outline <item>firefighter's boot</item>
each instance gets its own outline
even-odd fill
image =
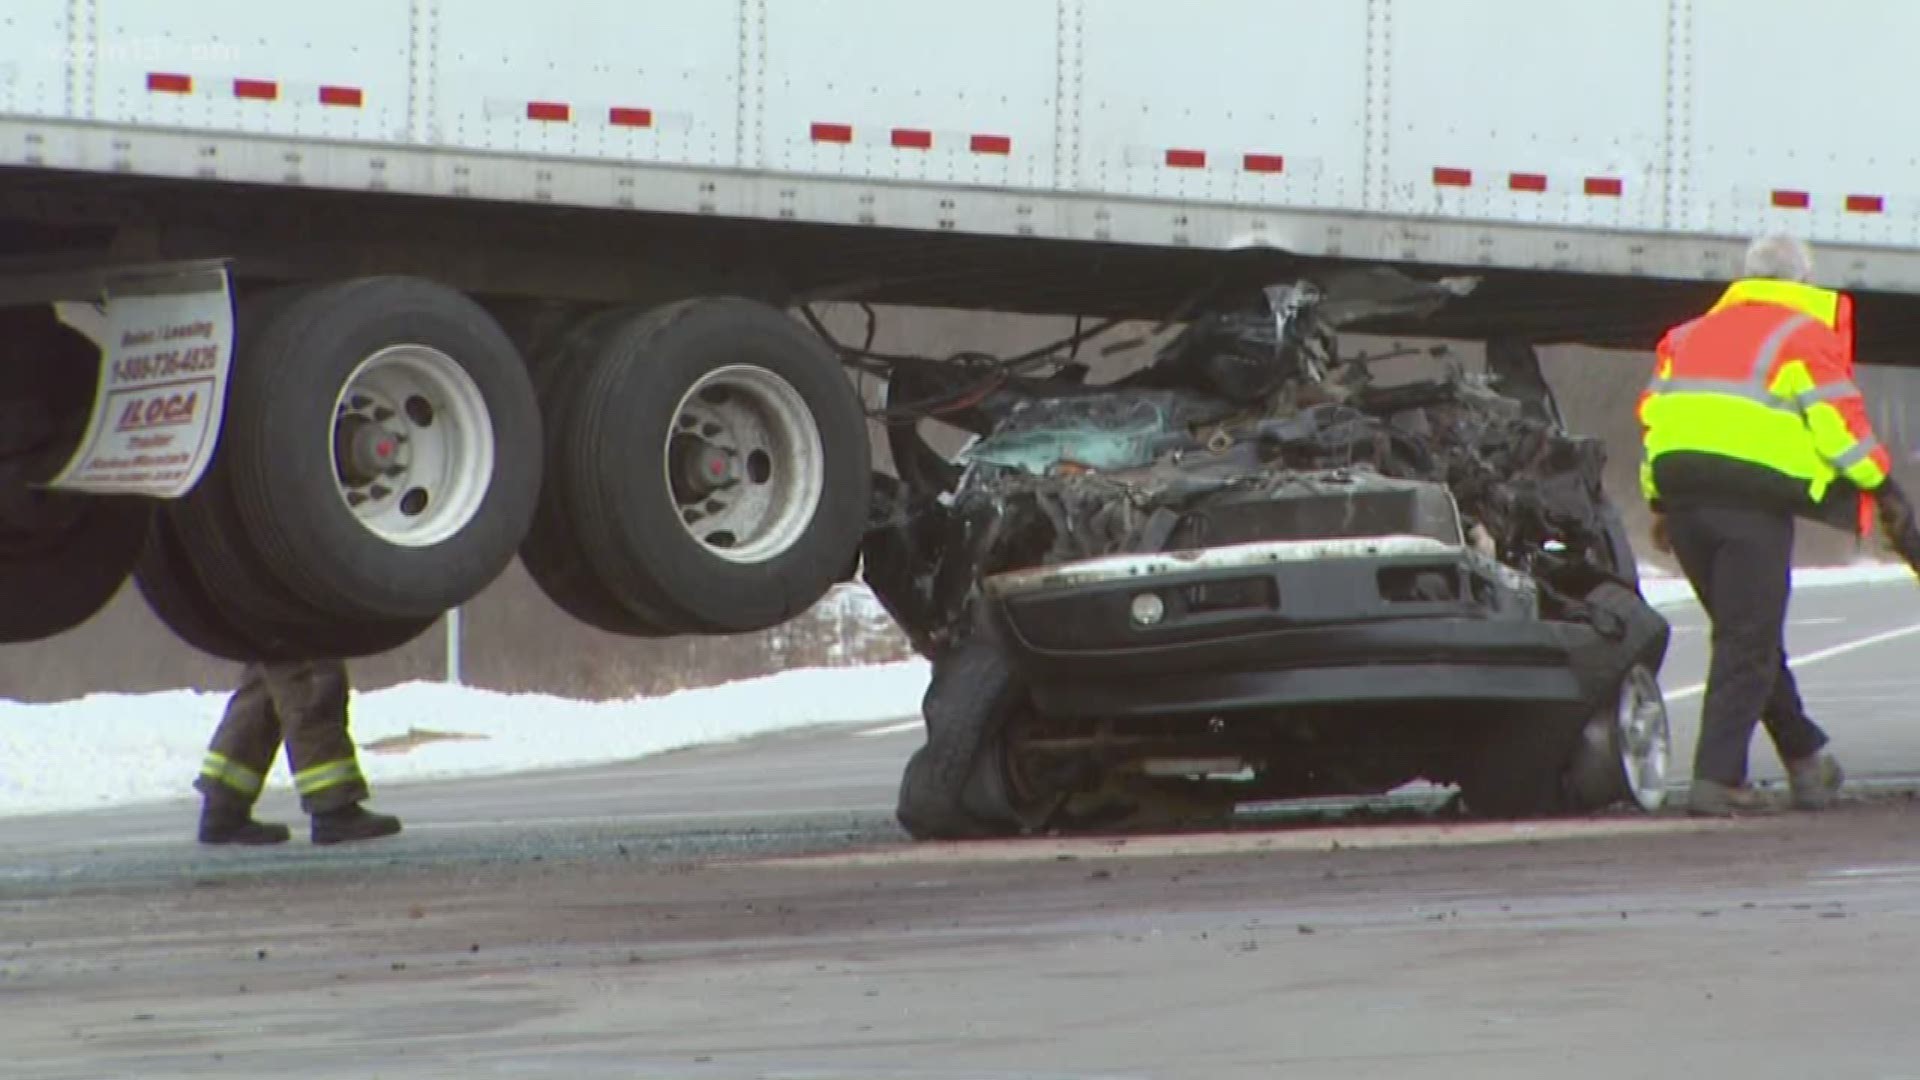
[[[283,843],[290,839],[290,829],[283,824],[252,820],[250,809],[217,800],[210,799],[205,801],[199,823],[198,838],[200,843],[209,845],[232,844],[255,846]]]
[[[310,840],[315,846],[374,839],[395,835],[401,831],[401,823],[397,817],[371,812],[357,803],[339,809],[313,814]]]

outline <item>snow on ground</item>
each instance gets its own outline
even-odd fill
[[[439,684],[415,683],[354,696],[352,725],[364,770],[377,790],[391,783],[623,761],[672,750],[817,725],[879,724],[917,715],[929,670],[918,660],[859,668],[808,669],[651,699],[587,703],[541,695],[509,695]],[[32,705],[0,701],[0,815],[87,809],[186,796],[226,696],[184,691],[144,695],[96,695],[64,703]],[[1905,565],[1867,564],[1796,571],[1797,589],[1898,580],[1912,574]],[[1693,597],[1683,577],[1649,566],[1643,573],[1643,592],[1660,607],[1688,603]],[[283,758],[276,762],[268,787],[283,790],[289,783]]]
[[[886,722],[917,714],[929,673],[923,660],[851,669],[807,669],[650,699],[589,703],[541,695],[512,695],[432,683],[413,683],[353,696],[351,727],[364,771],[376,790],[392,782],[503,773],[628,760],[662,752],[815,725]],[[75,810],[192,796],[189,786],[225,704],[226,695],[181,691],[141,695],[95,695],[64,703],[32,705],[0,701],[0,815]],[[284,756],[276,762],[268,788],[283,789],[289,785]],[[380,750],[388,740],[415,744],[400,753]]]

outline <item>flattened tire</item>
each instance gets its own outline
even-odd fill
[[[153,502],[138,496],[84,496],[56,492],[38,496],[57,516],[16,530],[0,520],[0,644],[24,643],[52,637],[82,625],[109,604],[128,579],[143,548],[152,515]]]
[[[344,619],[399,620],[433,618],[477,595],[503,573],[529,527],[540,482],[543,431],[529,374],[510,339],[482,308],[452,290],[416,279],[380,277],[315,288],[274,313],[235,359],[223,447],[244,529],[270,573],[309,605]],[[384,470],[368,482],[341,461],[365,465],[361,456],[337,451],[336,444],[361,445],[339,433],[348,420],[374,432]]]
[[[591,359],[593,374],[581,384],[576,423],[566,435],[570,472],[581,487],[573,507],[582,548],[604,586],[630,611],[643,618],[706,633],[744,633],[775,626],[805,611],[845,577],[865,531],[870,499],[871,463],[865,414],[835,355],[820,339],[771,306],[728,297],[676,303],[617,327]]]
[[[916,840],[959,840],[1010,836],[1019,833],[1019,817],[1004,799],[1005,784],[988,783],[1004,724],[1022,691],[1000,649],[983,633],[936,658],[922,709],[928,741],[912,754],[904,770],[897,800],[896,821]]]

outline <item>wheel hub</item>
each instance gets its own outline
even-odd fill
[[[737,483],[734,455],[725,448],[697,436],[681,435],[674,439],[673,452],[676,479],[675,496],[683,504],[697,501]]]
[[[350,484],[357,486],[369,485],[381,478],[401,471],[398,454],[406,436],[388,430],[377,422],[358,415],[350,414],[341,418],[336,439],[336,452],[344,479]]]
[[[750,365],[731,365],[711,371],[691,387],[678,404],[666,444],[666,477],[682,527],[708,552],[728,562],[759,564],[783,554],[805,535],[825,488],[824,445],[806,399],[787,381],[768,369]]]
[[[491,480],[494,462],[493,430],[483,393],[455,359],[433,348],[396,344],[367,358],[348,380],[336,404],[332,447],[336,478],[343,501],[369,531],[398,547],[423,547],[439,543],[465,527],[479,511]]]

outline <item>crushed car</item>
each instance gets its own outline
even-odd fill
[[[1603,444],[1568,432],[1530,346],[1492,346],[1484,373],[1448,362],[1442,376],[1388,385],[1374,376],[1380,359],[1341,354],[1339,332],[1430,312],[1474,287],[1471,278],[1426,282],[1378,268],[1283,284],[1219,302],[1193,318],[1135,374],[1090,386],[1084,364],[1036,377],[1006,363],[891,360],[886,417],[897,480],[883,485],[861,564],[866,582],[933,668],[923,707],[927,738],[903,772],[897,818],[915,838],[946,839],[1219,820],[1241,803],[1385,793],[1415,780],[1456,786],[1470,812],[1504,817],[1661,804],[1671,740],[1658,678],[1671,631],[1643,596],[1627,531],[1602,486]],[[973,436],[957,456],[935,451],[919,423],[930,416]]]

